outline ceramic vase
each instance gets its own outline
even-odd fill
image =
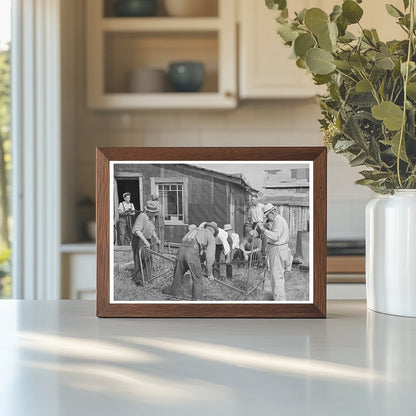
[[[369,309],[379,312],[401,316],[416,317],[416,190],[398,190],[392,195],[379,197],[369,202],[366,208],[366,277],[367,305]]]

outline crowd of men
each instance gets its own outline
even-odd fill
[[[239,234],[235,232],[230,224],[225,224],[221,229],[215,221],[204,222],[199,225],[190,225],[186,234],[183,238],[176,256],[173,280],[167,293],[175,297],[182,297],[185,282],[184,275],[189,272],[192,282],[192,300],[203,300],[203,286],[205,272],[209,280],[219,279],[221,275],[221,265],[225,265],[226,278],[232,279],[232,264],[261,262],[269,269],[273,299],[277,301],[286,301],[284,270],[290,270],[292,259],[289,247],[289,228],[287,222],[280,214],[277,206],[268,203],[264,205],[260,203],[257,195],[252,195],[251,200],[251,206],[248,213],[248,221],[244,226],[241,241]],[[151,278],[151,252],[142,247],[151,248],[152,244],[158,246],[163,239],[163,217],[157,195],[153,195],[151,200],[147,201],[143,212],[140,212],[131,228],[131,234],[134,262],[133,280],[138,287]],[[121,224],[124,228],[120,234],[120,239],[129,232],[129,220],[136,212],[133,205],[130,201],[130,195],[127,193],[123,195],[124,200],[119,207],[120,220],[126,218]]]

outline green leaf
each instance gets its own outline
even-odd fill
[[[399,132],[395,135],[394,135],[391,141],[383,140],[380,142],[391,147],[391,150],[396,157],[398,157],[400,140],[400,132]],[[399,158],[404,161],[407,162],[409,161],[405,150],[405,140],[403,140],[402,145],[400,151],[400,156]]]
[[[265,0],[265,3],[268,8],[272,10],[282,10],[286,8],[287,6],[287,1],[285,0]]]
[[[308,69],[305,58],[303,57],[298,57],[296,61],[297,68],[298,67],[302,69]]]
[[[351,160],[350,161],[350,165],[351,167],[355,167],[361,165],[366,161],[367,157],[367,156],[365,152],[361,152],[360,154]]]
[[[390,101],[384,101],[379,104],[372,107],[372,114],[375,119],[383,121],[386,128],[393,131],[400,130],[402,125],[403,111],[400,106],[397,105]]]
[[[371,84],[368,80],[364,79],[363,79],[356,84],[356,91],[360,93],[363,92],[371,92],[372,88],[371,89]]]
[[[332,63],[338,68],[342,70],[351,70],[352,68],[352,66],[350,62],[342,60],[333,60]]]
[[[416,100],[416,82],[411,82],[407,84],[407,97],[411,99]]]
[[[318,35],[326,30],[327,30],[328,16],[322,9],[318,8],[312,8],[307,10],[305,15],[304,22],[305,25],[313,34]]]
[[[363,15],[363,10],[355,1],[349,0],[345,0],[342,6],[343,11],[342,15],[349,24],[353,24],[358,23]]]
[[[300,11],[302,12],[297,13],[296,16],[297,20],[302,23],[304,22],[305,15],[307,11],[307,9],[305,8]]]
[[[388,13],[392,16],[397,18],[405,16],[404,15],[401,11],[391,4],[386,4],[385,7]]]
[[[368,63],[368,61],[362,56],[358,54],[353,54],[355,55],[352,55],[349,61],[351,65],[355,68],[359,70],[362,70]]]
[[[339,16],[336,22],[338,29],[339,33],[341,37],[345,35],[347,27],[348,27],[348,23],[342,14],[341,16]]]
[[[287,44],[291,44],[290,43],[295,40],[298,35],[297,31],[292,29],[292,27],[288,24],[280,24],[277,31],[278,33]]]
[[[331,80],[331,76],[327,74],[328,75],[323,75],[315,74],[313,77],[313,79],[316,85],[323,85],[329,83]]]
[[[371,29],[371,31],[373,38],[376,42],[379,42],[380,40],[376,29]]]
[[[371,179],[376,181],[382,179],[384,179],[390,176],[392,174],[389,172],[381,172],[374,170],[370,170],[368,171],[364,171],[358,172],[366,179]]]
[[[335,22],[342,14],[342,7],[338,5],[335,5],[331,14],[329,15],[330,19],[331,22]]]
[[[327,29],[319,34],[318,37],[318,44],[320,48],[325,50],[329,52],[333,52],[334,50],[334,45],[331,39],[329,31],[329,30],[328,26]]]
[[[334,147],[334,151],[339,152],[344,152],[354,145],[354,142],[349,140],[338,140],[335,145]]]
[[[349,31],[345,31],[344,35],[339,38],[338,41],[342,43],[348,43],[356,39],[356,36],[350,32]],[[337,24],[337,28],[339,31],[339,28]]]
[[[314,38],[311,34],[307,33],[301,33],[296,39],[294,43],[294,48],[296,55],[296,56],[304,58],[309,49],[313,48],[316,44],[316,42]]]
[[[333,59],[333,55],[329,52],[319,48],[313,48],[308,51],[306,55],[306,62],[310,71],[315,75],[316,74],[322,75],[326,75],[334,71],[335,65],[332,63]]]
[[[378,56],[377,58],[376,56],[375,63],[376,67],[386,70],[393,70],[394,68],[395,62],[394,62],[392,57]]]

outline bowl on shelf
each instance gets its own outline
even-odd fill
[[[205,78],[205,68],[203,63],[200,62],[184,61],[182,62],[174,62],[169,64],[169,79],[173,89],[177,92],[198,92],[201,88],[204,82]]]
[[[123,17],[146,17],[155,16],[157,12],[157,0],[118,0],[114,5],[114,9],[116,16]]]
[[[169,16],[176,17],[209,17],[218,15],[218,0],[164,0],[166,11]]]
[[[165,71],[160,69],[148,68],[137,68],[130,71],[128,77],[128,91],[131,93],[164,93],[167,89],[167,75]]]

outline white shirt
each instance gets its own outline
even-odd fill
[[[239,239],[239,235],[235,233],[231,233],[232,245],[232,249],[236,249],[239,248],[239,243],[240,245]]]
[[[275,244],[279,244],[279,245],[283,244],[288,243],[289,239],[289,230],[288,225],[285,219],[278,213],[273,220],[272,230],[265,230],[264,232],[270,243]]]
[[[221,245],[222,243],[224,250],[224,254],[227,255],[230,253],[230,247],[228,241],[227,242],[228,237],[228,233],[224,230],[220,228],[218,228],[219,231],[216,238],[216,243],[217,245]]]
[[[264,214],[263,210],[264,204],[260,203],[256,204],[258,205],[252,206],[250,207],[248,215],[251,222],[255,222],[255,223],[259,222],[263,222],[264,218]]]
[[[118,211],[120,214],[123,213],[124,213],[129,210],[135,210],[133,203],[130,202],[128,203],[124,201],[119,204]]]

